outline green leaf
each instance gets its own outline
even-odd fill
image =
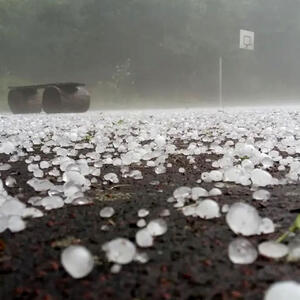
[[[284,241],[289,235],[290,233],[295,232],[295,231],[300,229],[300,213],[296,218],[292,225],[289,228],[287,232],[286,232],[277,239],[276,241],[280,243]]]
[[[300,229],[300,214],[299,214],[296,219],[294,223],[294,225],[296,229]]]

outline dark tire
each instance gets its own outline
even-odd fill
[[[36,91],[28,90],[11,90],[8,95],[8,104],[10,108],[11,111],[15,114],[37,113],[41,112],[41,104],[38,98]]]
[[[75,112],[82,113],[88,111],[88,110],[90,106],[90,95],[86,89],[82,87],[78,87],[76,92],[73,96],[73,100],[76,105],[74,108],[75,110]]]
[[[55,86],[53,87],[46,88],[43,94],[43,99],[42,104],[43,110],[47,113],[60,113],[64,111],[62,103],[61,95],[60,90],[56,87]]]
[[[54,86],[45,89],[43,96],[43,110],[47,113],[80,113],[85,112],[89,109],[90,105],[90,96],[87,90],[81,87],[72,88],[66,87],[68,88],[59,88]]]

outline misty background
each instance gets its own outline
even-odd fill
[[[300,0],[111,0],[0,0],[0,108],[7,109],[7,86],[12,85],[20,85],[64,81],[76,81],[86,83],[92,95],[92,108],[166,107],[172,105],[179,107],[218,105],[218,96],[219,56],[223,56],[224,81],[223,85],[225,104],[248,105],[270,103],[283,104],[290,99],[300,99]],[[255,31],[255,51],[239,50],[239,29]]]

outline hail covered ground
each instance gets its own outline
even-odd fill
[[[297,215],[300,210],[299,200],[300,150],[300,107],[227,109],[223,111],[211,110],[169,110],[102,112],[90,112],[82,114],[30,115],[1,114],[0,119],[0,268],[1,294],[16,299],[58,299],[66,296],[75,299],[98,299],[95,295],[101,295],[101,299],[257,299],[274,300],[289,299],[300,299],[300,285],[290,280],[300,274],[295,263],[300,260],[300,238],[296,231],[300,226]]]

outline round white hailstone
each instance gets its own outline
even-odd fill
[[[147,228],[139,230],[136,234],[136,242],[139,247],[149,247],[153,246],[153,237]]]
[[[90,198],[86,197],[77,197],[72,201],[72,205],[74,206],[78,206],[89,205],[93,203],[93,202]]]
[[[92,170],[91,175],[98,177],[101,175],[101,170],[96,168],[95,168],[93,169]],[[94,178],[95,180],[97,179],[95,178]]]
[[[195,201],[202,197],[207,197],[208,195],[208,191],[201,187],[194,187],[194,189],[193,187],[191,191],[192,195],[191,193],[192,196],[191,196],[194,201]]]
[[[188,216],[192,216],[196,214],[196,206],[194,205],[188,205],[190,206],[186,206],[182,208],[183,215]]]
[[[24,211],[26,207],[25,204],[24,204],[18,200],[14,199],[10,199],[3,203],[3,204],[0,208],[0,214],[8,216],[14,215],[15,216],[22,216],[23,212]]]
[[[60,176],[60,171],[58,169],[54,168],[54,169],[49,171],[48,174],[51,176],[57,177]]]
[[[247,239],[243,238],[236,238],[236,239],[232,241],[229,245],[228,250],[229,259],[235,264],[250,264],[254,262],[257,258],[258,254],[256,249],[255,248]]]
[[[100,217],[105,218],[110,218],[115,214],[115,210],[111,207],[105,207],[101,209],[100,213]]]
[[[149,215],[149,210],[144,209],[140,209],[138,212],[138,216],[139,218],[143,218]]]
[[[181,173],[185,173],[186,172],[185,168],[182,167],[178,169],[178,172]]]
[[[201,175],[201,179],[205,182],[211,182],[212,181],[210,177],[210,174],[207,172],[203,172]]]
[[[261,243],[258,247],[259,253],[263,256],[270,258],[279,259],[285,257],[288,253],[288,247],[283,244],[279,243],[275,241],[268,241]]]
[[[34,161],[40,161],[41,157],[38,155],[37,154],[34,158]]]
[[[200,217],[204,219],[211,219],[220,217],[220,209],[218,203],[213,200],[209,199],[207,199],[205,200],[200,202],[200,203],[196,208],[196,214]]]
[[[99,160],[100,158],[100,154],[95,152],[90,152],[88,153],[87,153],[86,157],[87,155],[87,157],[92,159],[93,160]]]
[[[148,184],[156,186],[160,184],[160,181],[156,180],[152,181]]]
[[[278,171],[285,171],[286,168],[284,167],[286,166],[280,165],[278,167]]]
[[[217,170],[212,170],[214,171],[211,171],[209,175],[211,180],[215,182],[222,181],[223,177],[223,173],[222,172]]]
[[[286,299],[292,300],[296,300],[300,299],[300,286],[297,282],[291,281],[281,281],[283,282],[279,282],[272,284],[266,292],[264,298],[264,300],[288,300]]]
[[[122,268],[122,266],[118,264],[114,264],[111,268],[111,270],[110,268],[111,273],[116,274],[120,272]]]
[[[286,176],[289,180],[296,181],[298,181],[299,177],[297,173],[293,172],[290,171]]]
[[[54,188],[49,190],[48,193],[49,196],[59,196],[63,194],[63,188],[60,188],[63,186],[55,186]]]
[[[11,165],[7,164],[0,164],[0,171],[6,171],[10,169],[11,169]]]
[[[217,184],[216,182],[214,186],[217,188],[224,188],[225,186],[226,185],[222,182],[217,182]]]
[[[146,223],[145,219],[139,219],[137,223],[137,226],[140,228],[145,227],[147,223]]]
[[[142,179],[143,179],[143,175],[142,175],[141,171],[137,170],[135,170],[131,171],[128,175],[128,177],[132,177],[132,178],[137,180]]]
[[[8,222],[9,218],[6,216],[4,216],[0,215],[0,233],[4,232],[7,228],[8,226]]]
[[[180,187],[176,189],[173,193],[173,197],[176,199],[185,199],[189,197],[190,197],[192,190],[190,187],[188,187],[182,186],[184,187]]]
[[[77,185],[81,186],[85,184],[86,182],[86,180],[82,174],[76,171],[66,171],[63,175],[63,181],[66,182],[72,182]]]
[[[165,220],[163,219],[156,219],[149,222],[146,228],[147,228],[152,236],[160,236],[166,233],[167,231],[167,224]]]
[[[275,232],[275,228],[274,224],[272,220],[268,218],[262,218],[261,221],[261,223],[259,227],[259,233],[264,234],[269,234]]]
[[[14,144],[8,141],[4,142],[3,141],[0,145],[0,153],[10,154],[14,152],[16,149]]]
[[[237,144],[236,147],[236,151],[237,151],[239,155],[244,156],[252,157],[253,156],[258,152],[256,148],[253,145],[241,142],[242,143]],[[246,133],[246,129],[244,128],[238,128],[236,129],[239,134],[245,135]]]
[[[242,168],[234,167],[230,167],[224,171],[224,181],[229,182],[233,182],[240,183],[241,179],[242,176],[243,178],[243,173],[241,169]]]
[[[155,172],[157,175],[166,173],[166,168],[162,165],[160,165],[155,168]]]
[[[143,252],[137,252],[134,258],[134,262],[135,261],[139,263],[144,264],[148,262],[149,261],[149,257],[147,253]]]
[[[102,161],[97,161],[94,163],[94,167],[97,168],[102,168],[103,164]]]
[[[32,205],[33,206],[41,206],[41,203],[42,197],[38,196],[32,196],[34,197],[30,197],[28,200],[28,203]]]
[[[7,161],[10,162],[17,162],[22,158],[20,157],[26,156],[25,153],[19,150],[18,149],[18,153],[14,155],[11,155],[9,160]]]
[[[270,185],[273,183],[273,179],[271,175],[266,171],[258,169],[254,169],[251,173],[250,179],[251,178],[253,184],[257,186],[265,186]]]
[[[166,140],[165,137],[161,136],[157,136],[154,141],[155,143],[159,148],[164,146],[166,144]]]
[[[35,171],[34,169],[33,176],[36,178],[42,178],[44,176],[44,172],[42,170],[38,169],[37,169]]]
[[[264,168],[269,168],[273,166],[274,162],[270,157],[266,157],[261,160],[261,164],[262,164]]]
[[[256,209],[256,208],[244,203],[239,202],[232,205],[229,210],[226,216],[226,221],[228,225],[233,232],[237,234],[241,234],[246,236],[255,235],[259,233],[259,227],[261,223],[261,219]]]
[[[254,165],[252,161],[248,159],[244,159],[241,164],[241,166],[245,169],[250,170],[254,169]]]
[[[93,257],[88,249],[82,246],[78,246],[72,245],[63,250],[63,251],[61,255],[61,262],[64,268],[69,275],[76,279],[82,278],[88,275],[92,270],[94,266],[94,261]]]
[[[25,211],[24,209],[22,217],[25,218],[31,217],[32,218],[39,218],[44,216],[43,212],[36,208],[32,207],[27,207],[29,208],[25,208]]]
[[[109,173],[105,175],[104,174],[104,178],[105,180],[116,184],[116,183],[120,183],[119,182],[118,176],[114,173]]]
[[[100,231],[109,231],[109,229],[110,229],[108,225],[104,224],[105,225],[102,225],[100,229],[102,230]]]
[[[147,161],[147,164],[145,164],[149,167],[155,167],[156,165],[154,161]]]
[[[61,171],[65,172],[66,173],[71,172],[75,172],[80,173],[80,168],[78,164],[74,163],[74,161],[73,160],[69,160],[67,157],[66,160],[60,163],[60,167]],[[72,175],[71,173],[70,175]],[[54,166],[54,163],[53,164]]]
[[[28,181],[27,180],[27,184],[31,186],[34,190],[38,192],[47,191],[55,186],[55,185],[48,180],[41,180],[34,178]]]
[[[10,176],[8,176],[5,180],[5,185],[8,187],[12,187],[16,186],[16,179]]]
[[[261,190],[263,189],[259,190],[258,190],[254,192],[252,196],[254,200],[262,201],[266,201],[270,199],[271,195],[269,191],[265,190]]]
[[[185,204],[183,199],[183,201],[181,200],[177,200],[179,201],[172,206],[175,208],[180,208],[184,207]]]
[[[92,185],[93,184],[96,184],[98,181],[94,176],[91,180]]]
[[[217,188],[214,188],[209,191],[209,196],[213,196],[211,197],[216,196],[222,195],[222,191],[221,190]]]
[[[119,264],[127,264],[133,261],[134,258],[136,254],[136,248],[134,244],[130,241],[126,239],[122,238],[118,238],[106,243],[102,246],[103,251],[105,251],[108,260]]]
[[[40,168],[43,169],[48,169],[50,166],[49,162],[45,161],[41,161],[40,164]]]
[[[166,200],[168,203],[172,203],[176,202],[176,199],[172,197],[170,197]]]
[[[70,182],[66,182],[63,186],[63,190],[65,197],[71,197],[76,193],[82,191],[81,186],[74,184],[76,183]]]
[[[230,206],[228,204],[224,204],[221,209],[222,214],[223,213],[227,213],[229,210]]]
[[[49,210],[56,209],[60,208],[64,206],[64,202],[62,198],[58,196],[49,196],[44,198],[43,198],[40,203],[46,210]]]
[[[244,175],[243,177],[242,175],[239,181],[240,184],[244,186],[248,186],[251,185],[251,182],[249,178],[247,177],[249,176]]]
[[[162,217],[166,217],[170,216],[170,212],[169,209],[163,209],[160,213],[160,215],[158,216]]]
[[[26,227],[26,223],[24,222],[20,216],[11,216],[8,221],[8,229],[12,232],[18,232],[24,230]]]

